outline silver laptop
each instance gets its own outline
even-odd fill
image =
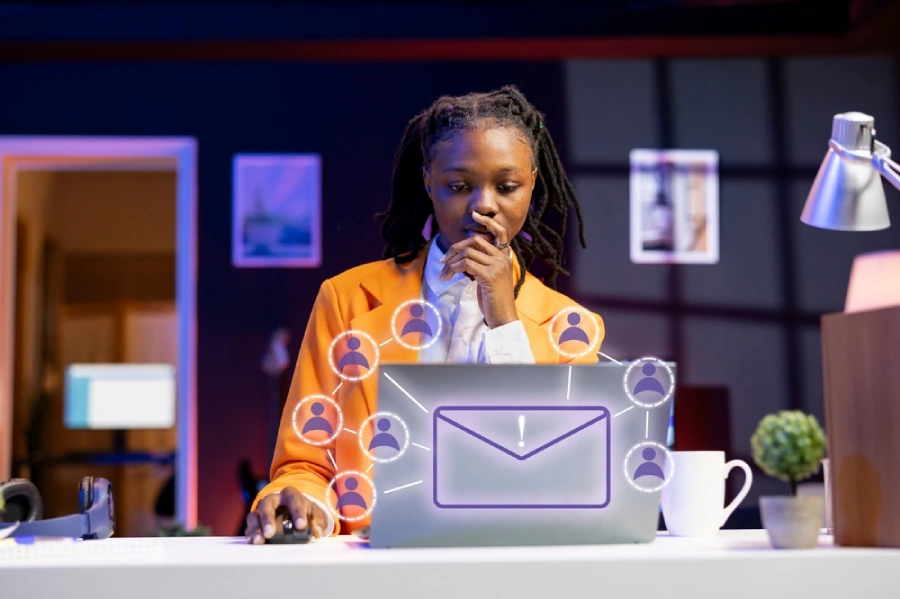
[[[653,541],[657,530],[661,489],[672,476],[671,461],[666,459],[675,379],[675,364],[644,358],[628,364],[572,365],[493,365],[381,364],[378,376],[378,416],[373,418],[378,430],[367,448],[374,460],[375,499],[371,507],[370,546],[374,548],[634,543]]]

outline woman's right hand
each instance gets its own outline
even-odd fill
[[[266,496],[259,501],[255,510],[247,515],[245,535],[248,543],[255,544],[262,544],[276,534],[275,510],[280,506],[285,506],[292,518],[295,529],[300,530],[306,529],[308,520],[312,524],[311,529],[314,537],[321,538],[329,522],[329,518],[322,509],[295,489],[288,487],[277,493],[273,493]]]

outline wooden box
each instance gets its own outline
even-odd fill
[[[832,506],[835,542],[842,546],[867,547],[900,547],[900,306],[864,312],[830,314],[822,317],[822,345],[828,454],[831,460]]]

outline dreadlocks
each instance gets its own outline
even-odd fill
[[[514,127],[532,148],[533,164],[538,170],[537,185],[522,230],[527,235],[518,235],[510,242],[520,267],[520,276],[515,286],[516,298],[524,281],[526,268],[537,257],[550,269],[544,283],[554,289],[557,274],[569,275],[563,266],[564,236],[569,208],[574,207],[578,220],[579,237],[582,247],[586,248],[581,208],[572,185],[566,175],[553,142],[543,122],[544,118],[515,86],[506,86],[489,93],[472,93],[459,97],[441,97],[429,108],[409,121],[395,155],[392,180],[391,202],[386,212],[376,215],[382,224],[381,233],[385,243],[384,258],[394,258],[399,264],[411,261],[426,243],[422,231],[428,218],[433,214],[433,207],[424,185],[422,169],[430,164],[435,145],[460,131],[486,127]],[[560,231],[555,230],[544,221],[550,208],[561,217]]]

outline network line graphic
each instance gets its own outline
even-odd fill
[[[338,519],[354,523],[370,515],[381,495],[389,495],[422,485],[426,480],[413,480],[378,492],[370,475],[375,463],[387,464],[399,460],[410,451],[433,452],[431,434],[415,440],[408,424],[397,413],[377,410],[355,428],[344,427],[345,419],[336,397],[342,386],[356,384],[376,374],[384,346],[394,342],[409,350],[424,350],[437,342],[445,326],[437,308],[426,300],[414,299],[401,303],[394,312],[391,321],[391,338],[378,341],[362,330],[347,330],[336,336],[330,345],[328,355],[330,369],[341,379],[330,395],[318,394],[301,398],[292,411],[293,430],[301,441],[315,447],[326,448],[327,455],[336,472],[327,489],[328,501]],[[574,359],[596,352],[600,356],[626,368],[623,378],[623,390],[632,405],[606,417],[610,421],[625,416],[631,418],[644,412],[644,440],[628,450],[622,467],[627,481],[635,489],[648,493],[658,491],[668,484],[674,473],[674,463],[666,446],[650,440],[650,411],[666,404],[672,397],[675,381],[674,373],[666,363],[654,357],[644,357],[627,364],[599,351],[598,344],[601,328],[595,316],[584,308],[572,307],[558,312],[549,323],[548,336],[560,355]],[[340,470],[331,447],[342,434],[356,436],[359,449],[371,462],[365,470]],[[382,373],[383,379],[392,385],[419,410],[428,416],[431,411],[388,373]],[[561,407],[571,400],[572,365],[568,365],[565,389],[560,392]],[[525,416],[518,416],[520,435],[524,432]],[[568,409],[550,406],[541,409],[549,410]]]

